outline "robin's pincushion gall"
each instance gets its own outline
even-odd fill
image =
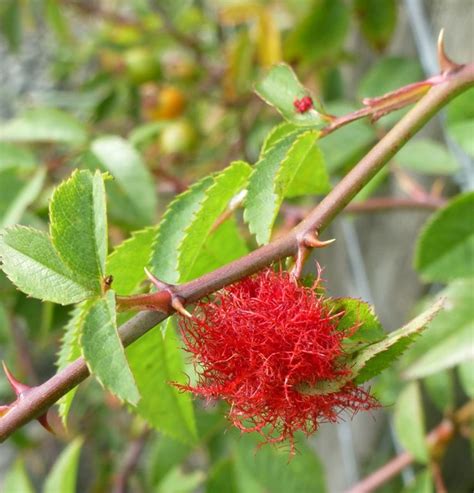
[[[374,407],[378,404],[365,390],[350,382],[335,391],[305,392],[303,388],[317,387],[318,382],[336,382],[351,373],[347,365],[342,363],[344,354],[341,340],[357,331],[358,327],[338,331],[338,325],[343,313],[332,313],[328,302],[317,290],[319,279],[312,288],[297,284],[287,271],[268,269],[241,280],[218,292],[211,299],[197,303],[193,318],[181,317],[179,323],[186,350],[192,354],[198,378],[196,385],[178,385],[208,399],[222,398],[231,405],[228,415],[231,422],[243,432],[257,431],[268,442],[279,442],[288,439],[293,447],[293,436],[298,429],[308,434],[315,432],[321,422],[336,422],[342,411],[356,412]]]

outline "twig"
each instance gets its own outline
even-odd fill
[[[145,446],[151,430],[147,429],[136,439],[131,442],[127,450],[119,471],[115,478],[114,483],[113,493],[127,493],[127,484],[130,476],[133,472],[138,464],[142,452]]]
[[[472,401],[466,404],[455,413],[451,419],[445,419],[435,428],[429,433],[426,439],[429,450],[434,455],[439,457],[459,429],[465,424],[473,419],[474,415],[474,402]],[[370,475],[365,478],[353,487],[346,491],[346,493],[369,493],[387,482],[398,474],[415,460],[413,456],[408,452],[404,452],[387,463]]]
[[[381,197],[371,198],[364,201],[350,203],[344,210],[345,213],[367,213],[391,211],[406,210],[428,210],[433,211],[442,207],[446,204],[446,200],[442,198],[436,198],[428,195],[423,199],[402,198],[394,197]],[[282,205],[283,214],[293,221],[299,221],[307,215],[309,211],[307,208],[287,204]]]
[[[286,257],[296,255],[302,247],[301,241],[309,234],[319,233],[327,227],[338,213],[342,211],[351,200],[382,168],[396,153],[435,113],[459,93],[474,85],[474,63],[465,66],[449,76],[444,82],[435,86],[416,105],[413,109],[402,118],[334,188],[300,224],[285,236],[252,252],[246,256],[201,277],[176,288],[175,294],[187,303],[192,303],[205,296],[257,271],[270,264]],[[27,397],[17,402],[0,420],[0,441],[4,441],[13,432],[27,422],[42,414],[62,396],[81,382],[90,374],[83,358],[79,358],[41,385],[30,390]],[[119,332],[124,345],[128,346],[160,322],[167,318],[170,313],[146,311],[138,314],[120,327]]]

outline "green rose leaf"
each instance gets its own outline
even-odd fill
[[[186,234],[186,230],[194,215],[199,209],[201,201],[206,197],[205,192],[212,185],[213,181],[212,177],[205,177],[190,187],[190,188],[179,195],[170,203],[159,225],[157,234],[153,243],[150,264],[150,268],[151,272],[164,282],[173,283],[177,283],[180,277],[178,266],[179,247]]]
[[[170,320],[165,323],[149,331],[126,350],[129,362],[135,376],[137,385],[141,398],[135,408],[136,412],[155,428],[182,442],[193,442],[197,437],[196,425],[190,393],[183,393],[173,386],[171,382],[186,383],[183,359],[179,345],[179,341],[174,331],[174,326]]]
[[[203,252],[206,242],[212,233],[215,222],[228,207],[231,199],[244,189],[247,184],[248,178],[251,172],[251,167],[246,163],[242,161],[238,161],[233,163],[223,171],[214,176],[214,182],[205,192],[203,199],[196,210],[186,230],[179,247],[179,261],[180,281],[183,282],[190,279],[190,275]]]
[[[298,112],[294,106],[294,102],[306,96],[309,96],[309,92],[301,84],[292,69],[287,64],[278,64],[271,68],[267,75],[260,81],[256,84],[255,89],[258,95],[268,104],[276,108],[279,113],[287,120],[295,125],[317,128],[321,128],[327,123],[315,109],[311,108],[304,112]]]
[[[280,207],[285,197],[292,197],[307,194],[326,193],[330,188],[329,180],[326,170],[323,156],[315,142],[318,136],[316,131],[290,133],[275,142],[261,157],[255,166],[248,185],[248,193],[245,204],[244,218],[249,225],[250,231],[255,234],[259,244],[266,244],[270,239],[271,231]]]
[[[47,235],[37,230],[22,226],[13,226],[3,231],[0,237],[0,254],[3,263],[2,269],[12,282],[21,290],[32,297],[65,305],[81,301],[94,295],[95,291],[90,288],[89,283],[85,283],[74,274],[61,260]]]
[[[105,261],[107,253],[107,226],[104,183],[101,173],[97,171],[94,175],[90,172],[85,170],[81,171],[76,170],[69,179],[64,182],[55,190],[50,205],[50,230],[52,241],[62,260],[89,289],[101,293],[101,282],[105,274]]]
[[[117,331],[115,301],[115,293],[110,290],[101,298],[92,303],[85,317],[81,344],[84,357],[90,370],[102,385],[123,401],[133,404],[137,404],[140,398],[139,392],[125,355],[124,349]]]
[[[429,323],[442,308],[444,300],[442,298],[435,302],[430,308],[401,328],[392,332],[386,337],[380,341],[370,345],[356,354],[352,362],[352,372],[356,383],[360,384],[372,378],[381,372],[396,360],[425,328]]]

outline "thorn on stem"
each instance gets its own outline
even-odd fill
[[[446,53],[445,49],[444,36],[444,28],[442,28],[439,34],[437,46],[438,56],[438,60],[441,72],[441,74],[446,74],[460,69],[463,65],[457,63],[450,59]]]
[[[192,314],[184,308],[184,307],[181,300],[180,299],[177,295],[172,295],[171,302],[171,306],[180,314],[189,318],[192,318]]]
[[[168,289],[172,286],[171,285],[158,279],[145,267],[144,270],[148,278],[155,286],[158,290],[164,289]]]
[[[171,307],[177,312],[189,318],[193,318],[192,317],[191,313],[184,308],[183,302],[182,298],[178,296],[175,292],[175,287],[172,285],[162,281],[158,279],[145,267],[145,272],[150,281],[156,286],[158,290],[162,290],[166,291],[170,294],[171,298]]]
[[[2,362],[3,369],[8,380],[17,398],[17,400],[23,398],[26,391],[30,390],[32,387],[26,385],[20,382],[15,378],[6,365],[4,361]],[[47,417],[47,412],[37,418],[38,422],[48,431],[53,434],[54,432],[49,424]],[[0,417],[7,413],[12,409],[13,405],[0,406]]]
[[[26,391],[32,388],[20,382],[15,378],[6,365],[4,361],[2,361],[2,364],[4,372],[15,394],[18,398],[21,398],[21,395]]]
[[[291,275],[295,280],[300,278],[302,272],[303,266],[312,248],[323,248],[331,244],[337,240],[333,239],[323,241],[319,240],[317,232],[305,232],[301,237],[297,238],[298,246],[295,263],[291,271]]]

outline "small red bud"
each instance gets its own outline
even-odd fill
[[[305,96],[300,99],[295,99],[293,103],[293,104],[297,113],[305,113],[314,107],[313,101],[311,97],[309,96]]]

